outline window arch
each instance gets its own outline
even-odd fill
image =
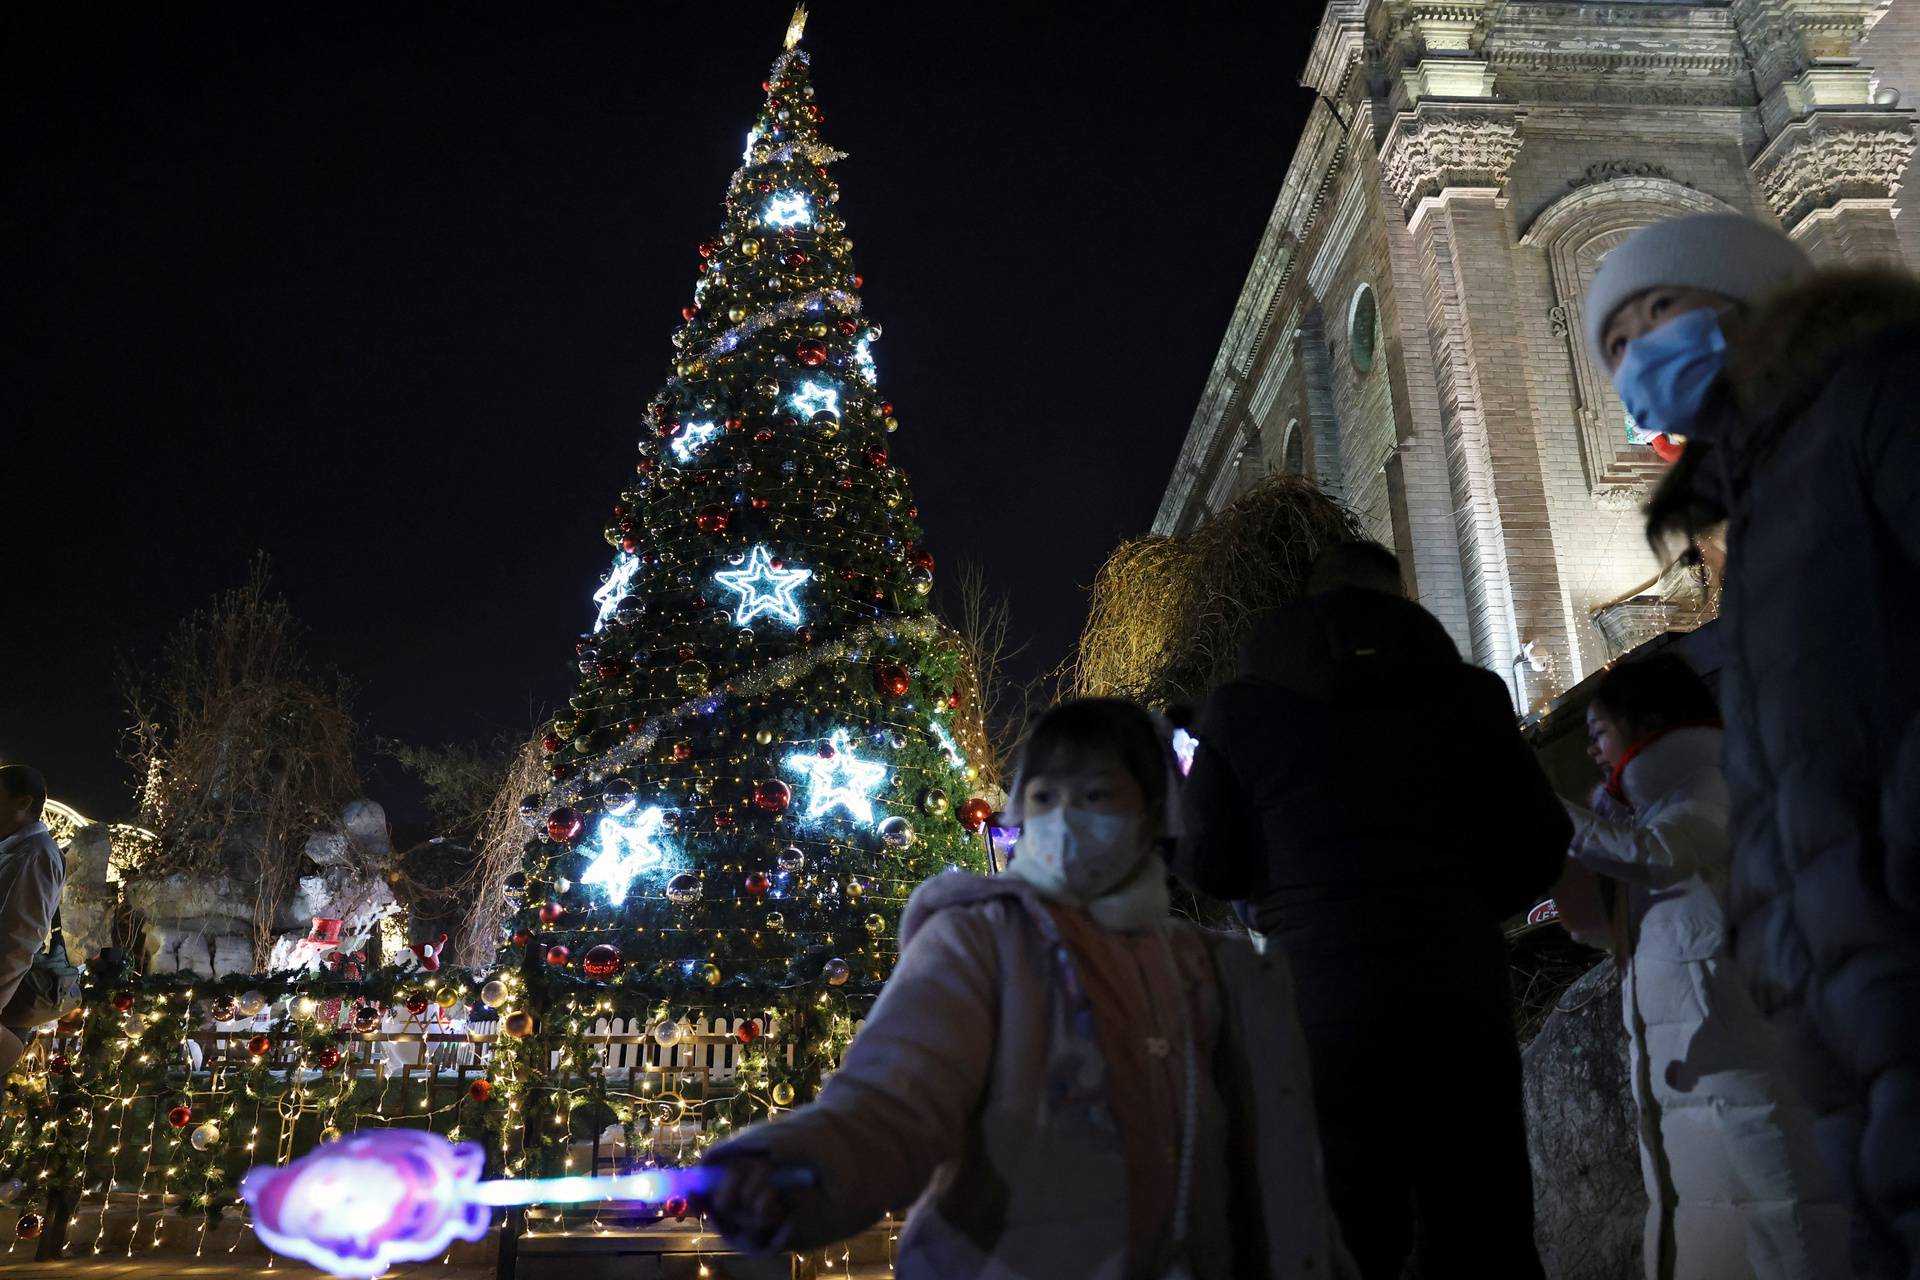
[[[1601,258],[1642,226],[1668,218],[1706,212],[1739,212],[1721,200],[1669,179],[1650,176],[1628,176],[1580,187],[1544,209],[1518,241],[1546,252],[1555,302],[1549,313],[1554,332],[1566,342],[1573,373],[1571,390],[1584,470],[1591,490],[1597,492],[1644,484],[1656,476],[1662,465],[1631,424],[1606,372],[1586,349],[1581,305]]]
[[[1296,417],[1287,423],[1283,437],[1282,462],[1282,473],[1295,476],[1307,476],[1304,434]]]
[[[1380,324],[1376,297],[1370,285],[1363,283],[1356,288],[1349,305],[1347,323],[1347,340],[1349,360],[1356,372],[1364,375],[1370,371],[1374,364],[1380,332]]]

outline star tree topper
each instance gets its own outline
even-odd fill
[[[787,757],[785,763],[787,768],[806,775],[808,790],[807,818],[811,820],[829,816],[834,809],[841,809],[857,822],[871,825],[874,815],[871,797],[887,780],[888,768],[880,763],[860,760],[853,755],[847,731],[843,728],[835,730],[830,739],[831,755],[796,753]]]
[[[739,625],[748,625],[761,614],[771,614],[790,625],[797,625],[801,622],[800,608],[793,593],[813,575],[807,568],[775,569],[765,545],[756,545],[752,551],[747,566],[741,569],[720,571],[714,575],[715,581],[740,597],[734,620]]]

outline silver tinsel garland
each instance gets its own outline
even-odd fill
[[[913,618],[877,621],[858,628],[836,642],[815,646],[758,669],[742,672],[712,690],[649,719],[621,745],[604,753],[584,776],[553,783],[547,794],[548,807],[579,804],[596,787],[643,757],[655,746],[662,733],[694,715],[714,713],[726,699],[760,695],[787,688],[831,661],[842,661],[889,635],[900,639],[930,640],[938,636],[941,622],[931,614]]]
[[[832,310],[848,314],[858,314],[863,307],[859,296],[843,289],[832,288],[813,291],[798,298],[785,300],[774,306],[761,311],[723,332],[701,355],[700,359],[710,359],[734,351],[743,340],[772,324],[801,317],[809,312]]]

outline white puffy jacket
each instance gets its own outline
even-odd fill
[[[1813,1143],[1810,1113],[1779,1074],[1780,1051],[1768,1025],[1755,1008],[1729,954],[1724,896],[1729,868],[1728,793],[1721,765],[1723,733],[1716,728],[1675,729],[1644,747],[1628,761],[1620,780],[1626,803],[1604,817],[1576,807],[1572,855],[1582,866],[1622,883],[1632,946],[1622,985],[1644,1177],[1650,1203],[1645,1240],[1646,1275],[1652,1280],[1714,1280],[1741,1277],[1823,1280],[1848,1276],[1848,1212],[1835,1199]]]

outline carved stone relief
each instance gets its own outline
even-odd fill
[[[1520,130],[1521,114],[1512,110],[1423,106],[1397,116],[1379,155],[1384,183],[1400,201],[1404,214],[1420,199],[1453,187],[1498,187],[1504,184],[1521,145]]]
[[[1910,114],[1873,111],[1843,116],[1824,115],[1790,125],[1752,162],[1753,175],[1775,216],[1790,230],[1808,214],[1843,199],[1887,199],[1897,193],[1916,145]]]

